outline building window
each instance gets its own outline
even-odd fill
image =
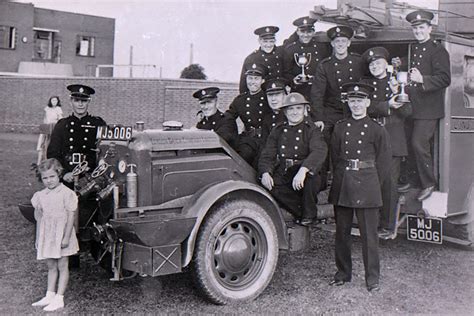
[[[78,36],[77,44],[76,53],[79,56],[87,56],[92,57],[96,55],[94,53],[95,49],[95,38],[91,36]]]
[[[53,50],[54,32],[36,30],[34,37],[34,59],[47,60],[51,60],[53,57]]]
[[[17,28],[8,26],[0,25],[0,48],[9,49],[15,49],[16,39],[16,29]]]

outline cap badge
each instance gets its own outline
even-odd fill
[[[79,88],[79,92],[82,93],[84,92],[84,90],[81,86],[81,88]]]
[[[274,83],[272,83],[272,88],[276,88],[276,84]]]
[[[420,20],[421,19],[421,15],[419,13],[416,17],[417,20]]]
[[[374,55],[374,52],[373,51],[369,51],[369,55],[372,56]]]
[[[206,91],[204,90],[202,90],[201,94],[204,95],[206,95]]]
[[[303,22],[303,24],[307,24],[308,23],[306,19],[304,19]]]
[[[340,33],[339,32],[341,31],[339,27],[337,27],[336,30],[336,32]]]
[[[254,69],[256,69],[256,64],[253,64],[252,67]]]
[[[354,91],[359,91],[359,86],[355,86],[354,89]]]
[[[292,102],[296,102],[296,98],[295,97],[291,97],[290,100]]]
[[[265,30],[266,32],[270,32],[270,28],[268,26]]]

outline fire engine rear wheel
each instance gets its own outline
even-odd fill
[[[270,282],[277,264],[278,254],[278,241],[276,229],[270,217],[263,208],[254,202],[245,200],[234,200],[226,202],[215,209],[207,216],[202,225],[198,234],[194,255],[194,276],[200,289],[204,296],[214,303],[220,305],[237,302],[251,300],[260,295]]]

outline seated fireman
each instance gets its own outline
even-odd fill
[[[200,89],[193,93],[193,97],[199,100],[200,107],[200,111],[202,114],[201,120],[196,124],[196,128],[201,129],[214,131],[227,142],[230,146],[234,146],[237,139],[237,126],[235,120],[226,113],[219,111],[217,107],[218,103],[218,99],[217,94],[219,93],[220,89],[216,87],[206,87],[208,88]]]
[[[310,120],[305,117],[309,103],[300,93],[291,93],[283,100],[283,108],[287,121],[279,124],[271,131],[260,157],[258,167],[262,185],[270,191],[274,198],[296,217],[296,222],[301,225],[310,225],[317,216],[317,195],[320,184],[320,177],[318,172],[326,158],[327,152],[327,146],[320,131]]]
[[[236,150],[243,159],[256,168],[258,154],[261,150],[264,144],[262,140],[262,126],[265,115],[271,111],[268,105],[266,96],[261,87],[264,81],[265,70],[262,65],[254,64],[245,72],[248,91],[240,94],[231,103],[227,112],[234,120],[240,118],[244,126],[244,131],[240,134]]]
[[[270,108],[271,108],[271,112],[267,113],[263,119],[262,132],[262,140],[264,144],[272,129],[279,123],[286,121],[285,115],[281,109],[283,105],[283,101],[287,93],[286,94],[287,81],[283,79],[271,79],[263,83],[262,87],[266,94],[268,103]]]

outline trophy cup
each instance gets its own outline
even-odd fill
[[[408,103],[410,102],[408,94],[405,91],[405,86],[409,84],[408,73],[409,72],[400,71],[402,72],[397,72],[396,76],[397,80],[400,84],[400,93],[396,96],[395,101],[401,103]]]
[[[305,73],[305,67],[308,66],[311,61],[311,53],[302,53],[301,55],[297,53],[294,54],[294,59],[297,65],[302,69],[298,79],[295,78],[295,83],[300,84],[306,83],[311,84],[311,80],[313,76]]]

